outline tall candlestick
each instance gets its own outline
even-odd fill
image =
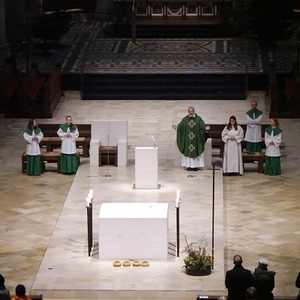
[[[178,188],[176,196],[176,203],[175,207],[178,208],[180,203],[180,191]]]

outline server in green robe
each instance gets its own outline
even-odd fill
[[[43,134],[40,128],[38,127],[37,122],[35,119],[31,119],[28,123],[27,127],[23,134],[23,136],[26,142],[26,156],[27,154],[26,163],[26,171],[27,175],[32,175],[37,176],[41,174],[42,172],[42,167],[40,147],[39,144],[43,137]]]
[[[280,146],[282,137],[281,136],[282,131],[279,127],[279,124],[277,118],[270,118],[270,127],[266,128],[265,133],[265,142],[266,146],[265,161],[265,167],[264,174],[273,176],[276,175],[280,175],[281,173],[281,165],[280,156],[281,158]]]
[[[61,149],[61,160],[60,171],[64,174],[71,174],[76,173],[78,168],[78,164],[76,144],[76,140],[79,135],[78,129],[76,125],[72,123],[72,117],[67,115],[66,119],[66,123],[62,124],[57,132],[58,136],[62,140]]]
[[[205,123],[200,116],[195,113],[194,107],[188,107],[188,115],[184,117],[178,125],[173,125],[172,127],[177,130],[177,144],[178,148],[182,155],[182,160],[181,165],[189,171],[191,170],[196,171],[205,165],[203,151],[204,153],[204,148],[207,137],[206,132],[210,129],[209,126],[206,126]]]
[[[246,114],[247,127],[245,136],[245,140],[247,141],[246,147],[246,151],[249,152],[261,152],[261,146],[262,138],[261,125],[263,116],[263,112],[258,109],[257,107],[257,103],[254,99],[251,102],[251,108]]]

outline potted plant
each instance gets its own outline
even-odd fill
[[[198,276],[203,276],[211,274],[213,262],[214,262],[214,257],[210,254],[208,253],[207,248],[207,244],[205,239],[201,239],[200,241],[196,242],[188,243],[187,240],[186,235],[185,238],[187,246],[185,247],[185,251],[188,255],[183,259],[184,263],[185,271],[187,275]]]

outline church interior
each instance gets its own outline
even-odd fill
[[[294,299],[298,292],[294,282],[300,270],[299,261],[300,242],[298,185],[300,144],[298,138],[300,127],[296,103],[291,111],[278,114],[283,140],[281,147],[282,175],[270,176],[258,172],[258,161],[244,163],[244,176],[222,176],[222,159],[214,146],[211,151],[211,164],[197,171],[188,172],[180,166],[175,132],[171,124],[178,124],[191,105],[207,124],[227,124],[229,116],[235,115],[239,124],[246,124],[245,112],[250,108],[250,100],[256,100],[263,113],[263,124],[269,124],[269,114],[276,112],[273,90],[265,89],[266,72],[265,57],[275,55],[254,49],[253,61],[249,65],[249,84],[252,89],[243,90],[238,98],[225,98],[225,92],[214,98],[196,98],[185,93],[186,98],[176,98],[177,91],[163,99],[134,94],[100,97],[83,99],[80,63],[84,54],[86,72],[113,75],[133,73],[138,77],[147,73],[154,77],[160,74],[187,76],[201,69],[200,75],[219,73],[244,73],[245,53],[242,44],[231,38],[206,37],[202,40],[191,35],[183,42],[181,37],[144,38],[125,36],[133,33],[125,17],[114,22],[90,20],[90,13],[84,13],[85,8],[72,11],[72,26],[62,39],[67,47],[51,50],[55,55],[35,57],[32,43],[6,41],[4,17],[15,22],[9,31],[11,39],[22,22],[18,17],[36,13],[40,8],[35,1],[0,1],[0,19],[1,65],[5,65],[9,53],[16,54],[17,71],[27,76],[32,63],[37,63],[40,72],[49,74],[59,61],[62,71],[59,75],[64,84],[57,89],[59,100],[43,114],[39,106],[19,107],[17,111],[0,107],[1,135],[0,159],[1,223],[0,271],[11,294],[18,284],[24,284],[29,295],[43,294],[43,299],[192,299],[200,298],[215,299],[228,294],[224,283],[226,271],[233,268],[232,259],[237,253],[243,257],[244,267],[252,271],[257,267],[258,260],[263,257],[269,260],[269,269],[276,272],[274,293],[275,299]],[[80,147],[80,165],[76,174],[66,175],[57,172],[55,164],[47,162],[42,176],[28,176],[22,172],[22,154],[25,150],[25,143],[22,136],[29,118],[36,118],[39,124],[62,124],[67,115],[71,115],[75,124],[91,124],[92,120],[126,120],[128,124],[127,157],[126,166],[105,165],[95,166]],[[99,216],[102,205],[109,203],[144,203],[148,205],[168,204],[168,253],[165,259],[138,258],[149,262],[149,267],[114,267],[113,262],[118,259],[101,259]],[[216,0],[213,5],[189,2],[182,8],[168,0],[164,5],[150,1],[147,7],[143,1],[137,1],[136,11],[136,24],[149,25],[153,19],[156,26],[165,26],[170,18],[184,27],[190,17],[192,26],[199,21],[206,26],[210,16],[216,24],[221,7],[228,15],[233,7]],[[183,263],[186,242],[185,235],[190,243],[204,238],[211,252],[214,241],[214,264],[212,272],[209,276],[190,276],[184,273]],[[153,147],[153,142],[158,148],[158,187],[154,189],[136,189],[135,147]],[[276,55],[285,59],[277,68],[278,73],[287,74],[297,53],[284,43]],[[89,257],[88,242],[86,197],[93,190],[93,247]],[[94,5],[95,14],[100,20],[113,14],[109,1],[89,1]],[[180,190],[180,217],[179,254],[176,253],[176,197]],[[111,31],[127,29],[116,36],[105,36],[107,30]],[[129,234],[128,243],[134,250],[135,244]],[[192,56],[198,58],[197,64],[190,61]],[[128,8],[128,0],[120,4]],[[224,18],[230,23],[231,19],[225,14]],[[42,146],[42,153],[49,150]],[[59,154],[60,148],[52,150]],[[123,10],[116,6],[117,13]],[[0,84],[3,77],[0,73]]]

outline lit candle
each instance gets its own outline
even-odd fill
[[[92,202],[89,200],[92,200],[88,197],[86,197],[86,201],[87,207],[90,206],[90,202]]]
[[[93,192],[92,188],[89,192],[89,196],[92,200],[93,198]]]
[[[176,203],[175,207],[178,208],[179,208],[180,200],[180,190],[177,190],[176,199]]]

